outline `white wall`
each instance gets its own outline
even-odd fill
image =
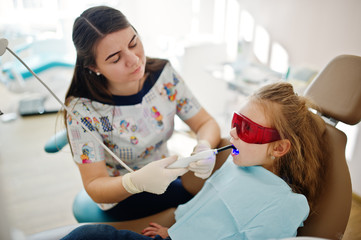
[[[360,146],[361,140],[361,123],[357,124],[357,129],[354,130],[358,132],[355,139],[356,143],[354,149],[348,162],[349,169],[350,171],[353,188],[354,193],[355,193],[359,196],[361,196],[361,150]]]
[[[291,64],[296,65],[304,65],[320,69],[331,59],[340,54],[348,54],[361,55],[361,29],[360,25],[361,21],[361,1],[357,0],[274,0],[270,1],[264,0],[239,0],[242,7],[246,9],[254,16],[256,23],[264,26],[269,32],[272,39],[282,43],[289,53]]]
[[[158,55],[163,51],[167,50],[174,41],[184,39],[191,29],[192,9],[192,0],[175,1],[153,0],[133,0],[131,1],[119,1],[117,8],[125,14],[132,25],[134,25],[137,30],[144,41],[146,52],[148,55],[162,57]]]

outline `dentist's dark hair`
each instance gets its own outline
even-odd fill
[[[76,61],[73,76],[69,87],[65,96],[65,105],[68,105],[73,98],[86,98],[90,100],[110,104],[114,104],[112,95],[108,88],[108,80],[102,75],[98,75],[91,70],[91,68],[96,67],[96,50],[99,42],[109,34],[131,27],[138,34],[135,28],[129,22],[124,14],[118,10],[107,6],[97,6],[86,9],[75,21],[73,27],[72,39],[76,50]],[[168,61],[166,60],[146,57],[145,73],[149,73],[149,80],[155,82],[156,80],[152,74],[162,69]],[[67,112],[63,110],[64,123],[67,125]]]
[[[97,75],[89,69],[96,66],[96,49],[100,41],[109,34],[131,27],[137,32],[127,19],[123,13],[116,9],[105,6],[96,6],[85,10],[75,21],[73,27],[72,39],[76,50],[76,61],[72,80],[65,97],[65,104],[67,105],[73,97],[79,97],[106,103],[113,104],[112,95],[108,88],[108,80],[102,75]],[[146,61],[145,72],[152,72],[160,70],[166,64],[166,60],[151,58],[146,57]]]
[[[92,7],[84,11],[75,21],[73,27],[72,39],[75,47],[77,56],[73,77],[65,98],[67,104],[72,99],[69,97],[82,97],[106,103],[112,103],[112,96],[108,88],[108,83],[106,78],[102,75],[97,75],[89,69],[96,66],[96,48],[101,40],[109,34],[126,28],[131,27],[137,32],[135,28],[129,22],[124,14],[118,10],[107,6],[98,6],[96,7]],[[151,72],[159,70],[165,65],[166,60],[156,59],[147,57],[145,72]]]
[[[71,84],[66,95],[66,104],[70,101],[70,97],[82,97],[103,102],[107,102],[111,103],[111,94],[109,90],[107,81],[104,76],[100,75],[98,76],[88,68],[96,66],[96,48],[99,42],[108,34],[127,28],[131,25],[125,16],[118,10],[104,6],[97,6],[85,10],[75,21],[73,27],[72,39],[76,50],[77,57],[73,76]]]

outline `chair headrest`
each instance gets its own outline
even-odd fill
[[[354,125],[361,121],[361,56],[345,55],[340,55],[327,64],[325,68],[321,71],[305,90],[304,95],[311,98],[321,109],[322,114],[326,116],[350,125]]]

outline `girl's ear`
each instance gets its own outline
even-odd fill
[[[283,139],[276,142],[275,143],[273,147],[273,156],[277,157],[281,157],[285,155],[290,149],[291,145],[290,141],[287,139]]]

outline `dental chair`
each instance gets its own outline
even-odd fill
[[[340,121],[349,125],[354,125],[360,122],[361,118],[361,57],[349,55],[340,55],[332,60],[316,77],[305,90],[304,95],[313,99],[315,103],[321,107],[322,111],[320,114],[327,122],[326,133],[325,137],[329,140],[330,159],[324,188],[317,205],[315,213],[310,214],[303,227],[299,228],[298,236],[308,236],[331,239],[341,239],[345,231],[349,219],[352,201],[352,189],[350,176],[345,156],[345,150],[347,139],[345,133],[336,128],[336,124]]]

